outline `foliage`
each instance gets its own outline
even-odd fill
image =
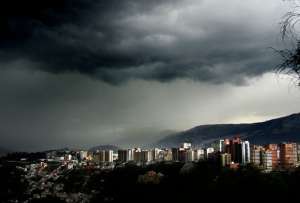
[[[25,192],[28,186],[28,184],[26,180],[21,177],[24,175],[24,172],[16,168],[15,166],[6,165],[4,166],[0,166],[0,202],[6,202],[9,200],[24,200],[26,195],[25,196]]]
[[[62,181],[64,184],[64,191],[68,193],[76,193],[81,192],[84,188],[85,183],[87,175],[85,170],[81,169],[77,169],[79,170],[74,170],[63,178],[64,179],[59,181]]]
[[[237,170],[232,170],[224,168],[218,168],[213,162],[199,162],[194,165],[193,169],[186,173],[181,173],[180,170],[182,166],[178,168],[179,163],[170,164],[166,163],[162,163],[143,168],[123,168],[106,174],[105,176],[101,175],[101,179],[104,179],[101,185],[101,191],[93,197],[92,202],[111,201],[111,202],[128,201],[180,201],[178,200],[198,202],[203,199],[209,199],[212,201],[223,200],[229,197],[231,202],[240,202],[242,198],[247,197],[247,200],[274,200],[283,199],[288,200],[296,194],[297,184],[300,180],[300,169],[292,173],[281,172],[264,173],[253,167],[249,166],[243,167]],[[140,179],[149,173],[150,170],[152,174],[162,173],[164,175],[157,184],[141,184]]]
[[[64,190],[67,194],[76,193],[83,193],[91,196],[91,202],[134,202],[138,201],[143,202],[179,201],[188,202],[200,202],[208,199],[212,202],[222,200],[230,199],[230,202],[241,202],[241,199],[245,198],[249,201],[269,201],[282,199],[285,203],[295,197],[298,202],[298,185],[300,181],[300,169],[290,172],[276,172],[266,173],[250,165],[234,170],[219,167],[214,161],[203,161],[201,162],[184,164],[179,162],[163,162],[145,166],[138,166],[131,164],[111,170],[89,169],[85,168],[73,170],[62,177],[59,182],[64,184]],[[24,193],[26,189],[26,182],[22,182],[22,172],[11,168],[0,168],[1,180],[1,200],[4,202],[9,199],[16,199],[21,200],[25,198]],[[48,197],[45,199],[39,200],[39,202],[59,202],[52,199],[56,197]]]

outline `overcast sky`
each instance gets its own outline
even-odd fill
[[[40,150],[63,147],[88,147],[109,143],[124,146],[142,145],[154,141],[174,131],[184,130],[202,124],[256,122],[299,112],[300,92],[291,79],[274,73],[274,69],[281,60],[270,47],[280,49],[284,45],[280,37],[280,23],[283,15],[294,6],[283,0],[253,0],[249,1],[231,0],[224,1],[210,0],[132,0],[125,1],[115,0],[53,0],[37,1],[5,0],[0,7],[0,130],[1,146],[18,150]]]

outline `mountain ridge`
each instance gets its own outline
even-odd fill
[[[238,135],[245,139],[247,139],[253,143],[256,144],[277,143],[285,141],[289,141],[300,142],[300,113],[297,113],[286,116],[268,120],[263,122],[235,124],[216,124],[200,125],[184,131],[178,133],[172,134],[160,140],[154,144],[155,146],[166,147],[174,147],[178,145],[183,142],[191,142],[197,146],[207,145],[216,140],[221,139],[233,137]]]

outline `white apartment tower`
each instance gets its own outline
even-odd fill
[[[250,163],[250,145],[249,141],[244,141],[241,143],[242,153],[242,164],[245,164],[243,165]]]

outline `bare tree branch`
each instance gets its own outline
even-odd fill
[[[290,49],[276,50],[275,50],[282,58],[282,63],[277,66],[277,70],[279,73],[283,73],[296,76],[298,81],[299,81],[298,85],[300,86],[300,40],[298,37],[298,33],[296,27],[299,24],[300,20],[300,6],[296,4],[300,2],[296,0],[292,0],[296,5],[293,11],[288,12],[283,16],[283,20],[281,23],[281,36],[283,41],[289,39],[287,38],[291,39],[295,46]]]

